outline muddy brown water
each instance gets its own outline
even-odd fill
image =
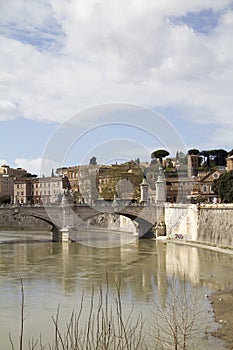
[[[32,337],[36,340],[41,334],[45,344],[53,339],[54,329],[52,319],[59,304],[63,321],[68,319],[72,309],[79,309],[81,296],[83,292],[89,303],[92,286],[97,286],[100,280],[105,287],[106,281],[106,273],[108,274],[110,294],[114,295],[115,281],[121,281],[121,288],[122,302],[126,310],[131,307],[133,301],[136,312],[141,312],[147,323],[151,320],[151,312],[156,298],[156,303],[164,303],[169,294],[172,277],[177,269],[184,272],[191,289],[197,286],[203,303],[207,311],[206,326],[207,332],[203,338],[201,344],[194,349],[226,349],[225,344],[210,335],[216,328],[209,297],[213,292],[233,289],[233,256],[205,249],[173,243],[169,243],[152,240],[125,240],[119,239],[119,244],[100,246],[103,242],[105,233],[101,235],[101,240],[98,241],[98,231],[94,237],[88,232],[83,233],[83,242],[61,243],[50,242],[51,236],[50,232],[16,231],[1,231],[0,236],[0,341],[1,349],[10,350],[9,332],[18,345],[20,326],[20,312],[21,294],[20,277],[23,281],[25,297],[25,342]],[[115,243],[121,233],[116,233]],[[146,331],[150,337],[149,326]]]

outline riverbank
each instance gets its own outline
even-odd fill
[[[233,255],[233,248],[231,247],[227,247],[219,246],[203,242],[195,241],[191,241],[177,238],[167,238],[166,236],[162,236],[155,239],[160,240],[161,240],[165,241],[169,243],[174,243],[179,244],[192,246],[201,248],[211,250],[222,253]]]

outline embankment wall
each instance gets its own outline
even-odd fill
[[[199,205],[191,204],[165,204],[165,215],[166,233],[168,237],[172,238],[177,237],[183,239],[201,242],[218,246],[233,247],[233,204],[203,204]]]

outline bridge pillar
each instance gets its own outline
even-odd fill
[[[58,227],[53,227],[52,230],[52,241],[55,242],[69,242],[70,240],[70,229],[69,227],[65,227],[61,229],[56,228]]]
[[[166,236],[166,226],[164,222],[162,221],[159,223],[158,223],[154,229],[155,231],[155,236],[156,238],[162,236]]]
[[[53,241],[58,242],[67,242],[71,241],[70,236],[72,230],[74,226],[74,214],[72,206],[64,199],[61,206],[61,228],[53,227],[52,232],[53,237]]]

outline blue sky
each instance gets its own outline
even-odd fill
[[[233,25],[233,1],[229,0],[170,0],[165,1],[149,0],[135,0],[111,2],[106,0],[10,0],[0,2],[0,131],[0,163],[5,162],[15,167],[24,167],[33,172],[39,172],[41,159],[47,157],[50,140],[59,136],[61,130],[69,129],[60,140],[60,145],[66,148],[62,159],[56,151],[51,159],[45,159],[48,169],[58,164],[73,165],[86,161],[94,154],[100,162],[135,159],[137,154],[142,160],[149,160],[150,152],[157,148],[166,147],[173,152],[176,146],[172,141],[179,138],[185,149],[195,147],[200,149],[219,148],[232,149],[233,121],[233,49],[232,45]],[[172,124],[175,136],[169,142],[164,132],[154,125],[151,112],[152,133],[154,137],[149,136],[149,126],[140,131],[134,126],[143,122],[143,107],[145,111],[158,111],[163,116],[155,123],[161,123],[165,128]],[[73,136],[69,137],[71,119],[75,124],[76,133],[81,135],[86,133],[89,137],[84,144]],[[117,127],[109,122],[118,119],[117,114],[119,110],[116,103],[120,105],[122,125]],[[139,111],[133,120],[128,109],[129,104]],[[95,132],[88,132],[94,127]],[[125,125],[131,123],[131,128]]]

